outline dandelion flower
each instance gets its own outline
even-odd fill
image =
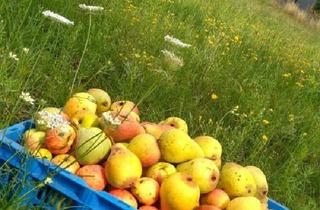
[[[95,6],[83,4],[79,4],[79,7],[84,10],[95,11],[100,11],[104,10],[104,8],[100,6]]]
[[[19,59],[16,54],[15,54],[12,52],[9,53],[9,58],[10,58],[16,61],[19,61]]]
[[[182,48],[188,48],[192,46],[193,45],[187,44],[185,43],[180,40],[169,35],[166,35],[164,38],[164,40],[172,44]]]
[[[25,54],[28,54],[29,52],[29,48],[24,48],[22,49]]]
[[[218,96],[214,93],[211,94],[211,98],[214,102],[215,101],[218,99]]]
[[[74,22],[60,15],[49,10],[45,10],[47,11],[43,11],[42,13],[44,16],[56,21],[67,25],[74,25]]]
[[[268,120],[264,119],[262,121],[263,126],[264,125],[269,125],[270,123]]]
[[[30,94],[31,93],[26,92],[22,92],[20,96],[18,97],[20,98],[26,102],[32,105],[34,105],[35,99],[32,98]]]
[[[264,134],[264,135],[261,136],[261,140],[265,142],[267,142],[269,140],[268,136]]]

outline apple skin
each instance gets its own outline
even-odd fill
[[[201,205],[197,207],[196,206],[195,210],[223,210],[215,206],[211,205]]]
[[[52,153],[48,150],[44,148],[41,148],[37,150],[32,153],[33,156],[37,158],[43,159],[52,160]]]
[[[130,142],[127,148],[137,156],[140,160],[143,167],[149,167],[154,164],[158,162],[160,159],[161,153],[160,155],[160,150],[158,146],[157,141],[152,135],[148,134],[140,134],[133,138]]]
[[[104,169],[101,165],[85,165],[77,170],[76,175],[77,175],[83,178],[88,185],[92,188],[98,191],[100,191],[104,190],[107,184],[107,181],[105,176]]]
[[[143,205],[145,206],[140,206],[138,210],[157,210],[159,209],[153,206]]]
[[[66,126],[54,128],[49,130],[47,133],[46,140],[45,138],[45,143],[49,151],[53,154],[64,154],[69,151],[75,139],[76,135],[76,133],[72,126],[66,125]]]
[[[77,128],[84,127],[84,128],[97,127],[99,126],[99,120],[98,116],[86,110],[81,110],[77,112],[76,112],[71,119],[71,123]]]
[[[159,193],[160,187],[158,183],[158,182],[151,178],[147,177],[142,177],[134,183],[131,189],[132,194],[138,199],[139,203],[146,205],[151,205],[155,203],[158,199],[159,197]]]
[[[94,97],[96,99],[97,103],[97,109],[96,111],[99,116],[104,112],[109,110],[109,109],[111,105],[111,99],[108,93],[105,91],[101,89],[96,88],[92,88],[88,90],[88,93]]]
[[[122,189],[113,189],[107,192],[114,196],[131,206],[135,208],[139,207],[138,206],[138,204],[135,198],[129,191]]]
[[[229,203],[230,201],[230,199],[227,193],[224,191],[218,188],[216,188],[210,192],[201,196],[200,203],[204,205],[212,205],[217,207],[221,209],[225,209]]]
[[[35,129],[30,129],[26,131],[23,136],[23,141],[24,145],[28,150],[32,152],[37,150],[38,149],[43,146],[45,140],[46,134],[46,133],[42,131],[38,131]]]
[[[96,100],[93,96],[88,93],[84,92],[80,92],[73,95],[66,103],[63,109],[64,114],[65,112],[71,119],[74,115],[74,114],[81,110],[85,110],[94,114],[96,113],[97,106],[96,101]]]
[[[80,168],[80,164],[77,161],[74,156],[67,154],[58,154],[60,155],[56,155],[51,161],[53,163],[61,168],[62,168],[74,174],[76,173],[76,171]]]
[[[111,146],[111,142],[110,140],[100,128],[92,127],[90,128],[80,128],[77,132],[77,137],[74,143],[73,147],[75,156],[81,165],[90,165],[97,164],[105,158],[108,154],[110,150]]]
[[[112,127],[108,127],[104,128],[104,132],[109,136],[116,142],[122,142],[129,141],[137,135],[145,133],[145,131],[144,129],[138,122],[129,120],[125,120],[117,127],[116,128]]]
[[[169,117],[163,121],[158,124],[163,125],[169,125],[186,133],[188,133],[188,126],[186,122],[182,119],[178,117]]]
[[[157,123],[146,122],[142,122],[141,124],[144,128],[146,132],[147,133],[153,136],[157,139],[159,139],[162,133],[166,131],[174,128],[173,126],[162,124],[164,125],[155,124]]]
[[[131,111],[135,112],[136,114],[140,116],[140,112],[137,106],[132,101],[124,100],[120,100],[122,101],[117,101],[113,103],[112,104],[110,108],[110,110],[119,112],[120,111],[125,110],[130,112]]]
[[[155,164],[148,168],[146,172],[146,176],[152,178],[158,182],[160,185],[164,179],[170,175],[176,172],[176,170],[175,166],[169,163],[165,162],[159,162]]]

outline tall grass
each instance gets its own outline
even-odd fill
[[[99,87],[107,90],[112,97],[113,101],[121,99],[139,101],[150,87],[157,81],[156,89],[138,106],[142,111],[142,119],[159,121],[168,116],[180,116],[188,122],[191,137],[203,134],[213,135],[223,144],[223,161],[234,161],[244,164],[257,165],[267,174],[270,185],[270,196],[294,209],[318,209],[320,205],[319,200],[319,119],[319,50],[320,43],[317,32],[310,28],[293,20],[280,10],[275,9],[268,1],[253,1],[241,0],[237,1],[157,0],[153,1],[141,0],[102,1],[98,0],[92,3],[105,7],[105,11],[91,15],[90,39],[87,39],[90,22],[90,14],[79,10],[77,1],[49,1],[13,0],[0,3],[1,20],[0,25],[0,86],[2,90],[0,94],[0,126],[4,127],[30,117],[37,107],[26,105],[18,101],[21,91],[27,91],[37,98],[37,104],[41,99],[46,101],[46,105],[62,107],[70,93],[70,87],[74,84],[74,92],[86,90],[91,87]],[[168,49],[184,60],[184,66],[176,70],[167,69],[163,64],[161,49]],[[75,22],[75,26],[66,26],[44,18],[40,13],[46,9],[50,9],[69,18]],[[190,49],[179,49],[163,41],[163,37],[168,34],[172,35],[192,45]],[[9,52],[15,52],[19,58],[19,62],[9,58]],[[30,48],[28,55],[22,51],[24,47]],[[210,99],[213,92],[218,96],[217,100]]]

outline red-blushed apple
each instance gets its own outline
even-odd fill
[[[182,119],[178,117],[169,117],[163,121],[158,124],[163,125],[169,125],[186,133],[188,133],[188,126],[186,122]]]
[[[128,112],[132,111],[136,113],[138,115],[140,115],[140,112],[137,106],[132,101],[124,100],[120,100],[122,101],[117,101],[113,103],[112,104],[110,108],[110,110],[119,112],[123,110],[130,111]]]
[[[143,205],[145,206],[140,206],[138,210],[157,210],[159,209],[153,206]]]
[[[163,132],[174,128],[173,126],[167,125],[164,124],[164,125],[157,124],[149,122],[144,122],[140,124],[144,127],[144,128],[146,132],[147,133],[153,136],[157,139],[159,139],[161,135]]]
[[[115,114],[117,113],[113,112],[104,112],[100,121],[101,125],[101,126],[104,130],[104,132],[116,142],[121,142],[130,140],[136,136],[145,132],[144,128],[135,120],[134,120],[127,118],[126,119],[121,116]]]
[[[73,95],[66,103],[63,109],[64,114],[65,112],[71,119],[74,115],[74,114],[81,110],[85,110],[90,112],[94,114],[96,113],[97,105],[96,100],[93,96],[88,93],[84,92],[80,92]]]
[[[113,189],[109,191],[110,194],[114,196],[131,206],[135,208],[139,207],[138,206],[138,204],[135,198],[129,191],[122,189]]]
[[[153,165],[149,168],[148,168],[146,172],[146,176],[152,178],[158,182],[160,185],[164,179],[170,175],[176,172],[176,170],[175,166],[169,163],[165,162],[159,162]]]
[[[225,209],[230,201],[230,199],[227,193],[224,191],[218,188],[217,188],[206,194],[201,195],[200,203],[204,205],[212,205],[217,207],[221,209]]]
[[[143,167],[148,167],[158,162],[161,156],[159,147],[158,146],[157,141],[152,135],[148,134],[140,134],[133,138],[130,142],[128,146],[128,149],[132,152],[139,158],[141,162]]]
[[[147,177],[142,177],[134,183],[131,189],[132,194],[138,199],[139,203],[146,205],[151,205],[155,203],[158,200],[159,196],[159,187],[160,189],[158,182],[157,183],[154,179]]]
[[[223,210],[215,206],[211,205],[201,205],[197,207],[193,210]]]
[[[56,128],[50,129],[47,133],[45,141],[45,143],[49,151],[53,154],[63,154],[67,153],[70,149],[73,143],[76,136],[76,133],[74,129],[69,125],[65,125]]]
[[[76,175],[82,177],[89,186],[94,189],[100,191],[104,190],[107,184],[107,181],[105,176],[104,169],[101,165],[87,165],[82,167],[77,170]]]
[[[53,163],[61,168],[62,168],[74,174],[75,174],[78,169],[80,168],[80,164],[77,161],[72,155],[68,154],[59,154],[61,155],[57,155],[50,161]]]
[[[37,150],[38,149],[43,146],[45,139],[46,133],[42,131],[38,131],[35,129],[30,129],[26,131],[23,136],[23,143],[26,148],[30,151],[32,152]]]

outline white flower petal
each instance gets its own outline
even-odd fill
[[[164,40],[172,44],[182,48],[188,48],[192,46],[193,45],[187,44],[185,43],[180,40],[169,35],[166,35],[164,38]]]
[[[47,11],[43,11],[42,13],[44,16],[49,18],[58,22],[63,23],[67,25],[74,25],[74,22],[60,15],[49,10],[45,10]]]
[[[84,10],[95,11],[100,11],[104,10],[104,8],[100,6],[95,6],[83,4],[79,4],[79,7]]]

